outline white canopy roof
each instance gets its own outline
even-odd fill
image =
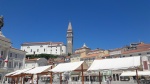
[[[79,62],[75,62],[67,63],[63,63],[59,64],[51,70],[49,71],[56,72],[65,72],[77,70],[81,70],[81,64],[83,64],[83,69],[88,69],[88,67],[86,63],[83,62],[85,61],[81,61]]]
[[[119,58],[109,59],[95,60],[94,61],[88,70],[114,70],[123,69],[134,68],[140,66],[140,56],[135,56],[137,57],[131,57]]]
[[[126,71],[128,72],[124,72],[119,76],[136,76],[136,71]],[[141,76],[150,76],[150,71],[138,71],[138,75]]]
[[[48,70],[50,70],[52,65],[47,65],[49,66],[43,66],[37,67],[33,69],[29,70],[23,73],[30,74],[36,74],[44,72],[48,72]]]
[[[13,72],[8,73],[4,76],[13,76],[18,75],[22,73],[31,69],[33,68],[29,68],[27,69],[17,70]]]
[[[29,68],[25,69],[19,70],[17,72],[13,74],[13,76],[21,74],[32,69],[33,68]]]
[[[6,74],[5,76],[10,76],[18,72],[20,70],[15,70],[17,71],[11,72]]]

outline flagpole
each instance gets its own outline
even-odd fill
[[[9,50],[8,48],[6,55],[6,57],[4,61],[4,67],[6,70],[6,75],[8,72],[8,63],[7,65],[8,61],[8,56]],[[8,78],[7,81],[8,83]]]

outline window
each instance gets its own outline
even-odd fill
[[[57,52],[57,49],[56,50]]]
[[[130,56],[132,56],[131,54]]]
[[[140,55],[141,55],[141,53],[137,54]]]
[[[45,53],[45,48],[44,51]]]
[[[15,54],[15,58],[17,58],[17,54]]]
[[[102,57],[102,59],[105,59],[105,57]]]
[[[26,48],[31,48],[29,46]]]
[[[117,81],[119,81],[119,75],[117,74],[116,73]]]
[[[37,52],[39,52],[39,49],[37,49]]]
[[[8,68],[13,68],[11,66],[11,62],[8,63]]]
[[[150,52],[147,52],[147,54],[150,54]]]
[[[22,64],[20,62],[19,64],[19,68],[21,68]]]
[[[19,63],[15,62],[14,67],[15,68],[19,65],[17,64]]]
[[[2,61],[0,59],[0,66],[1,68]]]
[[[32,48],[31,51],[32,53]]]
[[[1,55],[3,55],[3,51],[1,51]]]
[[[148,68],[147,61],[143,61],[144,69],[147,70],[148,70]]]
[[[39,47],[44,47],[42,45]]]
[[[63,53],[63,50],[62,51]]]
[[[12,57],[12,53],[10,53],[10,57]]]
[[[0,74],[0,80],[2,80],[2,74]]]
[[[116,81],[116,78],[114,73],[113,76],[113,80]]]

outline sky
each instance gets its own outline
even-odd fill
[[[74,50],[83,46],[84,42],[89,48],[94,49],[98,48],[105,49],[111,49],[120,48],[131,43],[137,42],[141,42],[150,43],[150,0],[0,0],[0,15],[3,15],[4,19],[4,27],[1,29],[4,35],[11,40],[12,46],[19,49],[22,43],[29,42],[46,42],[50,41],[55,42],[63,42],[66,46],[66,35],[69,21],[71,21],[74,34]]]

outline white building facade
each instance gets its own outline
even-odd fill
[[[16,70],[24,68],[25,62],[25,60],[26,52],[18,49],[13,48],[11,45],[11,43],[9,39],[5,38],[5,36],[3,36],[1,30],[0,32],[0,84],[1,84],[4,78],[5,74],[10,73],[8,72],[12,72]],[[3,82],[7,83],[8,81],[6,80]]]
[[[62,55],[66,54],[66,46],[62,43],[64,42],[31,42],[29,43],[23,43],[21,46],[21,50],[22,50],[27,52],[27,55],[38,54],[51,54],[58,55]]]
[[[26,59],[25,64],[25,68],[30,68],[42,66],[46,66],[47,64],[47,59],[43,58],[36,58],[32,59]]]

